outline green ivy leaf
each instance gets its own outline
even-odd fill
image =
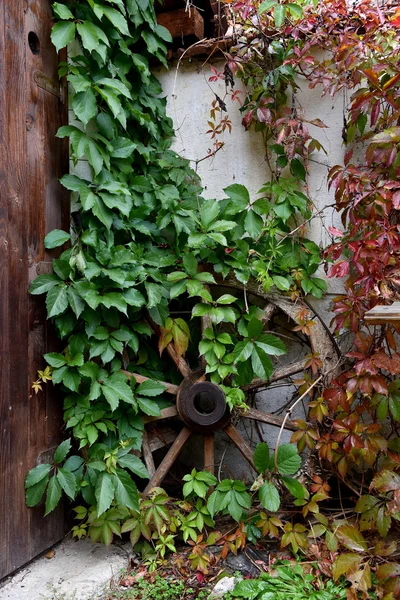
[[[59,353],[48,353],[44,355],[44,357],[47,363],[51,366],[55,368],[57,368],[61,367],[67,363],[65,356]]]
[[[140,408],[146,415],[153,416],[160,416],[161,412],[159,407],[157,403],[154,401],[147,399],[149,398],[137,397],[137,401]]]
[[[118,462],[121,467],[129,469],[133,473],[138,476],[142,478],[150,478],[146,467],[138,457],[131,454],[126,454],[118,458]]]
[[[160,395],[166,390],[165,386],[161,383],[157,381],[149,379],[143,382],[137,387],[136,392],[137,394],[151,397]]]
[[[277,463],[278,471],[282,474],[288,475],[296,473],[300,468],[302,463],[301,458],[298,453],[296,446],[289,444],[283,444],[279,446],[277,453]]]
[[[102,385],[102,390],[113,411],[118,407],[120,399],[121,400],[129,404],[133,404],[134,400],[132,390],[127,382],[127,378],[124,374],[116,373],[105,379]]]
[[[264,508],[271,512],[275,512],[279,509],[280,505],[280,498],[279,493],[276,487],[271,483],[265,482],[259,490],[259,498],[261,503]]]
[[[48,318],[57,316],[63,313],[68,307],[69,303],[68,302],[67,289],[64,285],[52,287],[47,293],[46,300],[46,305],[48,316]]]
[[[98,111],[96,97],[93,91],[89,87],[86,91],[77,93],[74,96],[72,102],[72,107],[76,115],[80,121],[86,125],[92,119],[97,115]]]
[[[129,37],[130,35],[126,18],[118,11],[115,9],[102,5],[101,10],[108,20],[119,30],[121,34]]]
[[[56,48],[57,52],[62,48],[68,45],[74,39],[76,27],[74,23],[67,21],[60,21],[53,26],[51,33],[51,40]]]
[[[255,467],[260,474],[262,474],[268,469],[269,463],[269,448],[267,444],[262,442],[263,443],[258,443],[255,449],[253,459]]]
[[[91,52],[97,48],[99,44],[99,33],[98,35],[99,28],[89,21],[85,20],[78,23],[77,26],[77,30],[81,38],[82,44],[85,49]],[[104,42],[104,36],[108,43],[107,37],[103,33],[102,40]]]
[[[271,334],[263,334],[258,336],[257,341],[256,339],[255,344],[265,352],[270,355],[276,356],[280,356],[286,353],[287,351],[285,344],[280,339],[275,336]]]
[[[258,9],[258,13],[261,14],[262,14],[268,10],[269,10],[274,6],[277,4],[277,0],[264,0],[260,5]]]
[[[102,514],[109,509],[114,498],[115,491],[114,482],[114,478],[108,472],[104,472],[99,475],[96,483],[95,490],[95,496],[97,503],[97,514],[99,518]]]
[[[301,6],[297,4],[292,3],[288,3],[287,2],[286,7],[288,9],[292,16],[296,17],[298,19],[302,18],[303,14],[303,10]]]
[[[244,224],[246,232],[252,237],[250,238],[257,239],[261,233],[263,228],[263,219],[252,210],[249,210],[246,215]]]
[[[74,16],[67,6],[64,5],[57,2],[52,4],[53,11],[55,12],[60,19],[65,20],[72,19],[75,17]]]
[[[62,442],[57,448],[54,454],[54,462],[57,464],[62,462],[66,457],[68,453],[71,448],[71,441],[72,440],[68,439]]]
[[[295,177],[301,180],[301,181],[305,181],[306,179],[306,170],[304,166],[300,161],[300,160],[295,158],[291,160],[290,164],[290,168],[293,175]],[[282,5],[277,5],[283,8],[285,7]],[[285,14],[286,16],[286,12],[285,10]]]
[[[48,291],[52,288],[60,283],[60,279],[56,275],[52,274],[44,274],[38,276],[32,283],[29,290],[32,295],[39,295],[44,293]]]
[[[44,241],[44,245],[46,249],[52,249],[58,247],[62,245],[67,241],[71,239],[70,234],[64,231],[56,229],[48,233],[45,237]]]
[[[45,512],[44,516],[46,516],[55,509],[59,502],[61,498],[62,493],[62,489],[60,483],[55,475],[50,479],[47,491],[46,499]]]
[[[246,208],[250,203],[250,197],[249,193],[247,189],[244,185],[238,184],[232,184],[223,190],[225,193],[232,201],[228,208],[227,214],[236,214],[246,209]]]
[[[139,511],[139,497],[136,485],[125,471],[121,469],[117,469],[115,476],[114,474],[115,482],[115,496],[117,501],[120,506],[127,507],[135,511]]]
[[[74,475],[69,471],[63,468],[58,468],[57,474],[57,478],[59,483],[66,494],[73,500],[76,494],[76,480]]]
[[[33,507],[37,505],[41,500],[46,488],[47,484],[49,480],[49,476],[47,475],[35,484],[26,489],[26,503],[27,507]]]
[[[286,476],[282,476],[282,481],[291,494],[297,499],[304,500],[306,491],[299,481],[293,478]]]
[[[286,6],[282,4],[276,4],[274,8],[274,13],[275,25],[278,29],[279,28],[281,27],[286,17]]]
[[[267,381],[273,373],[273,366],[271,361],[269,357],[264,350],[256,345],[253,349],[251,356],[251,362],[253,370],[256,375],[262,379]]]
[[[46,479],[51,470],[52,466],[51,464],[40,464],[29,471],[25,479],[25,490],[37,484],[43,480]]]

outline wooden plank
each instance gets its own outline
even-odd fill
[[[60,401],[54,397],[51,385],[37,396],[31,394],[31,385],[36,376],[36,370],[44,366],[42,353],[53,349],[42,300],[30,298],[28,292],[29,278],[37,274],[36,263],[46,264],[52,258],[44,253],[43,238],[50,229],[64,227],[68,222],[68,212],[61,199],[66,197],[57,179],[67,170],[61,167],[68,163],[68,149],[64,142],[54,137],[58,127],[66,122],[66,107],[60,108],[59,97],[37,86],[32,73],[39,71],[56,81],[58,60],[50,41],[51,7],[48,0],[8,0],[0,3],[0,52],[2,59],[0,79],[0,146],[2,153],[0,172],[0,326],[1,334],[0,357],[0,421],[1,425],[0,446],[0,578],[16,569],[60,539],[64,532],[62,507],[44,520],[42,506],[32,510],[25,507],[24,480],[28,470],[36,465],[38,455],[51,452],[60,440],[62,422]]]
[[[182,9],[161,13],[157,15],[157,23],[168,29],[171,35],[174,39],[180,39],[187,36],[193,36],[198,40],[204,39],[204,19],[198,10],[192,6],[188,9],[190,10]]]
[[[270,425],[277,427],[281,427],[284,420],[284,418],[273,415],[250,407],[247,411],[242,413],[242,417],[261,422]],[[294,421],[287,420],[285,424],[285,429],[296,431],[298,430],[298,427],[292,422]]]
[[[378,305],[373,308],[364,314],[364,319],[365,323],[369,324],[373,324],[382,325],[391,323],[396,324],[400,323],[400,302],[394,302],[390,305]]]
[[[3,358],[9,363],[8,376],[10,380],[9,396],[0,400],[9,405],[9,420],[10,460],[8,479],[4,485],[9,496],[9,510],[5,515],[9,532],[9,544],[6,550],[7,571],[12,571],[26,561],[29,554],[29,538],[30,516],[24,501],[24,479],[27,467],[26,457],[29,450],[29,399],[27,391],[28,337],[27,325],[28,315],[27,290],[28,285],[27,244],[26,230],[28,221],[28,187],[26,167],[26,75],[24,14],[25,2],[17,0],[5,4],[4,26],[5,30],[5,54],[2,54],[6,81],[6,117],[5,130],[7,151],[2,157],[6,164],[7,178],[7,194],[4,200],[8,206],[8,229],[7,242],[9,251],[8,270],[8,320],[10,324],[8,356]]]
[[[27,131],[26,156],[29,195],[27,199],[29,219],[26,235],[28,242],[28,265],[36,265],[36,273],[50,267],[52,259],[59,255],[58,251],[45,251],[43,241],[46,234],[54,228],[69,230],[67,193],[57,180],[68,170],[67,150],[63,142],[55,137],[59,127],[67,122],[66,106],[60,103],[60,85],[58,81],[58,58],[50,39],[52,23],[52,13],[50,3],[46,0],[29,0],[25,16],[26,62]],[[61,440],[62,408],[59,396],[52,385],[45,385],[42,394],[30,394],[30,422],[29,455],[30,464],[51,459],[54,450]],[[43,298],[28,297],[28,391],[39,370],[45,366],[43,353],[62,349],[55,335],[53,324],[47,321]],[[43,506],[30,510],[29,555],[33,557],[64,536],[63,510],[61,504],[49,517],[43,518]],[[52,85],[43,85],[44,79]]]
[[[156,416],[145,416],[143,417],[144,423],[151,423],[157,421],[175,417],[179,414],[178,413],[176,406],[172,406],[161,410],[160,415]]]
[[[152,488],[160,486],[160,485],[167,474],[172,465],[178,457],[184,445],[191,435],[191,430],[185,426],[181,431],[166,455],[156,471],[149,483],[142,494],[147,494]]]
[[[7,174],[6,162],[7,150],[6,121],[6,92],[7,88],[5,75],[6,61],[5,30],[5,7],[4,2],[0,2],[0,55],[2,59],[2,68],[0,68],[0,151],[1,155],[0,166],[0,329],[1,333],[0,338],[0,508],[0,578],[9,572],[10,568],[9,554],[10,536],[9,520],[10,516],[10,502],[9,483],[12,464],[10,441],[9,418],[10,379],[9,371],[10,367],[9,355],[10,325],[8,320],[9,304],[9,290],[8,263],[9,259],[8,230]]]
[[[159,449],[169,445],[173,443],[177,437],[177,432],[174,428],[161,426],[151,430],[147,431],[147,440],[149,448],[152,453]]]

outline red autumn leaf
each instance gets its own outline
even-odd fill
[[[393,193],[392,200],[393,206],[396,210],[400,209],[400,190],[397,191]]]
[[[329,233],[330,233],[334,236],[342,238],[344,237],[344,233],[340,230],[335,227],[333,227],[329,226],[328,229]]]
[[[342,260],[333,265],[330,270],[328,274],[328,278],[335,277],[340,277],[338,278],[344,277],[349,274],[349,269],[350,265],[348,261],[344,260]]]

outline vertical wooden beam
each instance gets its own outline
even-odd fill
[[[6,62],[5,39],[5,5],[3,0],[0,4],[0,55],[2,59],[2,66],[0,70],[0,203],[0,343],[0,508],[0,578],[9,571],[9,559],[8,550],[10,543],[10,531],[9,527],[10,507],[9,481],[11,464],[9,420],[9,412],[10,380],[9,371],[10,367],[9,352],[10,329],[8,315],[9,308],[8,275],[8,262],[9,258],[8,237],[7,170],[6,166],[7,148],[6,116],[7,107],[6,102],[6,85],[5,68]]]
[[[60,403],[52,395],[52,385],[35,397],[30,387],[36,376],[36,370],[43,367],[42,353],[51,349],[42,297],[35,300],[28,295],[29,279],[36,277],[36,262],[51,260],[43,251],[43,237],[50,229],[68,227],[68,211],[60,199],[66,196],[57,180],[68,168],[68,149],[64,142],[55,138],[58,127],[66,122],[66,109],[59,106],[57,72],[58,58],[50,40],[52,20],[50,0],[1,0],[0,5],[0,54],[2,58],[0,79],[0,346],[0,578],[18,568],[62,537],[64,529],[62,507],[44,520],[42,506],[32,510],[25,506],[24,479],[29,469],[35,466],[39,454],[48,461],[52,449],[60,441],[62,420]],[[38,88],[33,75],[39,71],[54,79],[56,95]]]
[[[11,459],[7,490],[10,500],[9,511],[6,517],[9,530],[8,563],[10,570],[17,568],[25,560],[29,553],[29,536],[30,516],[24,502],[24,482],[27,464],[26,458],[29,451],[29,405],[27,368],[28,360],[28,297],[27,293],[28,281],[27,248],[28,207],[29,193],[26,166],[26,95],[25,16],[26,3],[22,0],[5,2],[5,54],[2,55],[6,82],[6,118],[5,131],[7,151],[2,157],[6,161],[7,179],[7,191],[5,200],[8,208],[8,249],[9,253],[8,268],[8,316],[10,343],[8,356],[10,388],[8,398],[1,399],[9,404],[9,430],[11,453]]]
[[[49,0],[29,0],[25,16],[26,90],[26,155],[28,186],[30,193],[27,203],[28,209],[27,246],[30,281],[37,276],[37,264],[51,265],[51,260],[57,256],[57,251],[46,252],[43,243],[45,235],[54,228],[69,230],[69,219],[65,192],[58,180],[68,169],[68,145],[55,137],[59,127],[67,122],[67,105],[62,103],[58,73],[58,56],[51,42],[52,12]],[[30,407],[29,456],[31,465],[51,460],[54,449],[61,440],[62,404],[52,385],[46,385],[39,395],[32,394],[30,387],[37,375],[37,370],[45,366],[43,353],[59,349],[55,336],[53,323],[48,322],[43,298],[29,297],[28,330],[28,389],[30,393]],[[30,525],[29,554],[33,557],[63,536],[63,511],[61,506],[43,520],[43,507],[29,511]],[[43,86],[43,81],[53,84]],[[41,535],[36,535],[40,529]]]

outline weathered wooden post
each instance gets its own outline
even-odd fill
[[[59,84],[57,74],[58,58],[50,40],[52,21],[50,0],[1,0],[0,5],[0,54],[2,62],[0,75],[0,406],[0,578],[15,570],[62,537],[64,530],[62,509],[44,520],[42,508],[26,509],[24,495],[24,479],[28,470],[48,455],[61,437],[61,404],[54,399],[51,385],[35,396],[30,386],[36,377],[36,371],[44,366],[42,356],[53,344],[42,302],[28,295],[29,282],[39,273],[48,272],[51,267],[51,256],[43,249],[43,237],[53,228],[68,227],[67,197],[57,179],[68,169],[68,148],[55,135],[59,126],[67,122],[66,89]]]

